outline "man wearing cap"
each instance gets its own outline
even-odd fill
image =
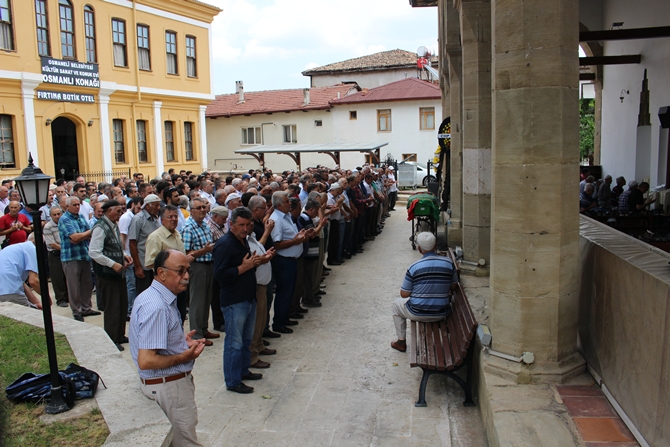
[[[116,345],[119,351],[123,351],[122,343],[127,343],[128,339],[125,335],[125,327],[128,304],[127,289],[125,281],[125,269],[132,264],[132,258],[124,253],[119,230],[117,223],[123,212],[123,206],[117,200],[109,200],[101,205],[103,214],[93,226],[89,251],[96,277],[97,295],[104,307],[104,330]]]
[[[241,194],[237,193],[231,193],[226,197],[225,204],[229,212],[229,215],[226,221],[225,226],[226,233],[230,227],[230,220],[231,216],[230,213],[236,208],[242,206]]]
[[[411,265],[408,269],[400,289],[400,298],[397,298],[393,304],[393,318],[396,330],[397,340],[391,343],[391,347],[401,352],[406,352],[406,320],[425,322],[432,322],[439,321],[446,317],[451,311],[451,291],[457,289],[459,279],[455,268],[449,258],[435,253],[436,239],[432,233],[422,232],[417,235],[416,239],[419,250],[423,257]]]
[[[389,165],[387,173],[387,182],[389,186],[389,194],[388,198],[389,202],[389,206],[388,211],[394,211],[398,193],[397,182],[395,178],[394,171],[394,167]]]
[[[229,215],[229,210],[223,206],[215,206],[210,212],[210,218],[206,220],[206,223],[209,227],[211,231],[214,245],[226,232],[225,226]],[[213,328],[220,332],[224,332],[225,330],[224,318],[220,302],[220,287],[218,281],[214,278],[213,283],[211,305]]]
[[[161,226],[157,217],[160,209],[160,198],[154,194],[149,194],[144,199],[144,203],[142,206],[142,211],[135,215],[132,220],[128,231],[129,247],[133,263],[134,272],[136,280],[136,292],[138,295],[148,288],[151,284],[153,280],[153,271],[145,266],[146,246],[147,237]]]
[[[145,267],[148,269],[153,269],[156,256],[160,251],[172,249],[185,254],[184,246],[181,235],[177,229],[179,217],[182,213],[174,205],[168,204],[160,210],[160,217],[161,225],[157,230],[150,234],[146,242],[145,251]],[[186,290],[177,294],[177,306],[181,315],[182,325],[185,320],[187,313],[187,306],[188,294]],[[188,256],[189,261],[193,261],[193,257]]]
[[[209,205],[206,199],[199,197],[194,197],[190,205],[191,215],[187,220],[181,234],[186,254],[191,256],[195,259],[191,264],[191,269],[189,291],[190,295],[189,316],[190,331],[195,330],[193,338],[197,340],[205,338],[205,346],[213,345],[212,339],[219,338],[220,334],[213,333],[208,330],[209,310],[211,303],[213,283],[214,278],[212,256],[213,241],[211,231],[204,221],[206,216]]]

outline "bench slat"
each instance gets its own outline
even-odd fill
[[[427,323],[424,325],[426,329],[427,351],[427,365],[436,365],[436,348],[440,345],[439,336],[439,326],[437,326],[433,323]]]
[[[410,367],[414,367],[418,366],[417,359],[417,345],[419,341],[418,333],[417,328],[417,322],[410,320],[410,327],[411,339],[409,345]]]
[[[441,340],[441,345],[439,351],[440,362],[437,367],[438,370],[442,371],[454,368],[453,360],[447,328],[446,320],[443,320],[438,323],[439,325]]]
[[[455,315],[454,315],[458,322],[455,328],[456,333],[454,334],[457,338],[457,344],[459,349],[457,353],[459,360],[456,364],[459,365],[467,354],[467,350],[472,334],[467,326],[466,317],[464,312],[467,304],[464,304],[464,297],[458,288],[453,296],[457,301]]]
[[[463,359],[461,357],[460,353],[461,351],[462,335],[461,323],[458,314],[457,310],[452,311],[447,320],[447,326],[449,334],[449,338],[451,351],[451,355],[453,359],[453,363],[452,368],[461,364]]]
[[[418,330],[419,335],[418,340],[419,338],[419,342],[418,349],[419,347],[419,352],[417,360],[420,367],[425,368],[429,367],[427,359],[427,351],[426,346],[428,342],[427,338],[427,334],[425,324],[419,324],[418,326],[419,332]]]

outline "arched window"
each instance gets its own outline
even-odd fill
[[[85,37],[86,53],[86,59],[88,63],[96,63],[97,61],[96,41],[95,18],[94,9],[89,5],[85,5],[84,10]]]
[[[72,59],[76,58],[73,10],[72,6],[69,0],[59,0],[59,9],[62,59]]]
[[[38,54],[41,56],[51,56],[48,22],[47,5],[46,0],[35,0],[36,20],[36,27],[38,47]]]

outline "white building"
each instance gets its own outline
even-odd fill
[[[427,73],[419,68],[417,64],[417,54],[409,51],[395,49],[338,62],[304,71],[302,75],[311,77],[310,87],[320,87],[333,85],[341,83],[356,83],[362,88],[372,88],[377,87],[408,78],[427,78]],[[438,58],[434,55],[431,59],[431,66],[437,70],[438,64]]]
[[[397,161],[408,160],[424,164],[433,157],[438,145],[437,130],[442,120],[441,105],[441,93],[438,85],[414,78],[410,78],[353,94],[333,102],[334,107],[332,114],[334,142],[388,142],[387,146],[383,147],[381,154],[383,161],[388,153]],[[356,166],[367,160],[360,154],[351,153],[342,155],[342,167]]]

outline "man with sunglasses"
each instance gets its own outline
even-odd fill
[[[198,422],[197,409],[194,396],[195,390],[192,372],[195,360],[204,350],[204,340],[192,340],[193,330],[185,337],[176,303],[178,294],[186,290],[189,282],[189,260],[184,254],[174,250],[159,251],[154,260],[154,280],[149,288],[137,297],[131,316],[129,333],[132,359],[137,367],[141,381],[141,390],[146,397],[157,402],[172,424],[173,428],[172,445],[177,447],[186,446],[201,446],[197,439],[196,427]]]
[[[194,197],[190,204],[191,215],[187,220],[184,228],[181,233],[186,253],[194,258],[191,268],[191,277],[189,291],[190,296],[189,315],[190,330],[195,330],[194,339],[206,338],[204,342],[206,346],[214,345],[210,339],[220,338],[220,334],[208,331],[209,309],[211,304],[213,281],[214,279],[212,257],[213,240],[211,231],[204,221],[208,212],[209,204],[206,199],[199,197]]]
[[[125,350],[120,344],[127,343],[128,339],[125,335],[125,327],[128,304],[127,289],[125,279],[125,269],[132,264],[131,256],[124,254],[123,246],[117,223],[123,212],[123,208],[117,200],[109,200],[101,205],[103,216],[97,220],[92,229],[89,251],[96,277],[97,296],[104,306],[104,329],[119,351]]]

